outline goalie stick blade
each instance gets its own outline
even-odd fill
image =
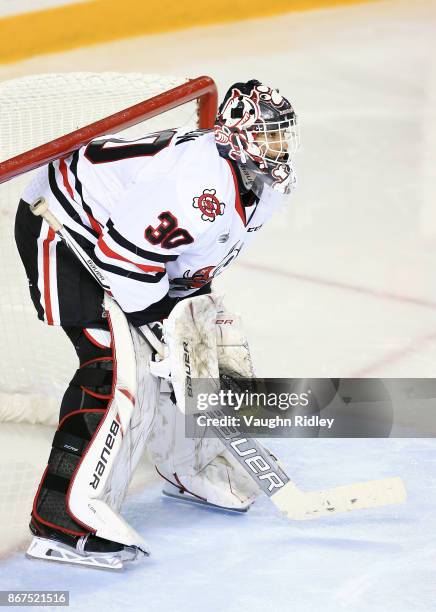
[[[35,536],[32,540],[26,553],[26,557],[30,559],[37,559],[54,562],[91,567],[95,569],[114,570],[123,570],[124,564],[133,562],[144,556],[149,556],[149,554],[137,547],[127,547],[123,550],[115,553],[87,553],[81,554],[69,546],[57,541]]]
[[[388,479],[377,480],[342,486],[323,491],[304,492],[297,488],[295,484],[289,482],[275,493],[270,499],[280,511],[284,513],[289,519],[296,520],[314,519],[350,511],[400,503],[406,500],[406,491],[402,479],[397,477]]]
[[[216,509],[225,512],[240,514],[244,514],[249,510],[250,506],[243,508],[235,508],[220,506],[199,498],[197,498],[187,492],[182,492],[176,487],[169,483],[164,485],[161,493],[166,497],[186,503],[188,504],[202,506],[202,507]]]

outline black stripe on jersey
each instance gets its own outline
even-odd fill
[[[79,233],[70,228],[65,224],[65,227],[72,236],[81,247],[86,251],[88,255],[93,256],[96,243],[90,240]]]
[[[165,276],[166,271],[158,273],[149,273],[129,271],[117,266],[101,261],[97,256],[94,250],[96,245],[77,232],[65,226],[68,231],[77,242],[85,251],[92,260],[103,270],[122,276],[128,277],[141,282],[152,283],[157,283]]]
[[[117,266],[112,265],[102,261],[94,254],[93,259],[95,262],[101,269],[114,274],[142,282],[149,283],[158,283],[166,274],[166,272],[151,274],[135,272],[126,270]]]
[[[53,163],[50,163],[48,167],[49,183],[51,190],[53,194],[56,198],[65,211],[70,217],[73,220],[86,230],[92,237],[98,238],[98,235],[95,231],[83,224],[83,222],[78,212],[74,208],[59,188],[56,181],[55,170]]]
[[[95,219],[94,213],[91,208],[84,199],[83,194],[82,184],[78,176],[77,169],[79,157],[79,152],[75,151],[72,156],[72,160],[70,164],[70,169],[74,177],[75,181],[75,188],[80,197],[82,205],[84,209],[89,215]],[[98,222],[96,218],[97,224]]]
[[[113,222],[109,219],[107,222],[108,234],[116,243],[125,249],[148,260],[163,263],[170,261],[175,261],[178,257],[178,255],[163,255],[144,250],[129,241],[120,234],[114,227]]]

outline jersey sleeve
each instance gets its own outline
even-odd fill
[[[96,262],[104,272],[114,297],[128,317],[132,314],[132,324],[141,325],[141,311],[146,316],[146,310],[152,305],[164,299],[170,288],[165,264],[176,260],[182,252],[194,244],[198,231],[194,223],[190,223],[184,210],[179,186],[174,181],[162,179],[158,180],[138,182],[126,191],[115,205],[95,248],[94,255]]]

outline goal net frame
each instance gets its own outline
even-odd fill
[[[103,135],[116,133],[194,100],[198,100],[198,128],[203,129],[212,128],[217,110],[217,88],[215,82],[209,76],[202,76],[189,80],[185,83],[88,125],[0,163],[0,184],[26,172],[30,171],[59,158],[65,156],[94,139]]]

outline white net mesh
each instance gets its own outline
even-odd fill
[[[68,341],[61,330],[50,328],[38,321],[29,297],[26,278],[13,240],[13,228],[15,213],[21,192],[32,174],[28,173],[0,186],[0,309],[1,366],[0,373],[0,421],[55,422],[59,399],[75,368],[75,358]],[[2,161],[178,85],[182,83],[183,79],[153,75],[104,73],[66,73],[34,76],[0,83],[0,157]],[[184,125],[195,127],[196,123],[196,103],[190,103],[128,129],[120,134],[135,137],[155,130]]]
[[[37,320],[27,287],[27,280],[15,246],[13,235],[14,218],[20,194],[32,175],[28,173],[0,186],[0,364],[0,556],[25,541],[32,500],[47,460],[61,397],[77,366],[74,351],[61,329],[49,327]],[[38,75],[0,83],[0,161],[7,159],[183,83],[185,79],[155,75],[104,73],[69,73]],[[151,131],[178,126],[195,127],[197,123],[197,105],[192,102],[128,129],[120,134],[136,137]],[[143,469],[136,477],[137,481],[146,477],[147,471]],[[28,423],[51,425],[32,425]]]

